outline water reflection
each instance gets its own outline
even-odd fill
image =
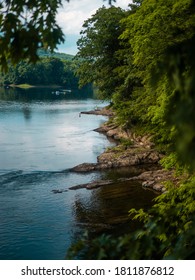
[[[118,235],[125,232],[133,231],[137,228],[138,224],[137,222],[131,220],[128,213],[131,208],[141,209],[139,208],[148,209],[153,204],[153,200],[158,194],[150,190],[146,190],[142,188],[141,184],[135,181],[125,181],[127,182],[115,183],[91,190],[88,190],[88,195],[82,196],[76,196],[74,207],[74,211],[76,220],[79,225],[86,229],[90,232],[97,234],[104,232],[110,232]],[[133,172],[130,168],[114,170],[106,172],[103,176],[104,179],[116,178],[116,179],[122,175],[129,177]],[[149,166],[143,166],[142,169],[145,168],[146,171]],[[136,172],[137,175],[139,173],[139,169]]]
[[[0,103],[0,111],[5,110],[5,104],[1,102],[10,102],[15,101],[15,111],[17,108],[17,104],[21,104],[19,110],[23,111],[24,119],[27,121],[31,120],[33,111],[31,107],[36,103],[44,106],[46,102],[52,103],[53,102],[58,102],[66,100],[75,100],[75,102],[80,100],[84,100],[89,98],[93,98],[93,92],[90,88],[83,90],[64,91],[64,89],[60,88],[56,90],[52,88],[36,87],[25,89],[14,87],[0,87],[0,99],[2,106]],[[59,114],[61,108],[48,108],[45,112],[48,116],[50,118],[52,114],[54,115]],[[22,104],[22,109],[20,108]],[[72,111],[72,108],[69,109]],[[55,93],[58,92],[58,94]]]
[[[33,101],[48,101],[69,100],[81,100],[94,97],[93,91],[90,87],[88,88],[78,90],[64,91],[64,88],[55,89],[48,87],[49,88],[43,87],[34,87],[26,89],[19,88],[15,87],[10,87],[8,88],[4,87],[0,87],[0,100],[9,101],[18,101],[27,103],[31,103]],[[55,93],[58,92],[58,94]]]
[[[24,106],[22,109],[24,116],[25,120],[28,121],[31,119],[32,115],[32,111],[28,106]]]

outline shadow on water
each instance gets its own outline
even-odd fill
[[[157,197],[159,194],[151,190],[145,190],[138,181],[128,181],[115,183],[94,189],[88,191],[88,196],[80,196],[76,197],[73,209],[77,224],[84,233],[86,229],[91,237],[96,237],[103,233],[107,233],[116,236],[134,231],[140,227],[140,223],[131,219],[128,214],[129,210],[133,208],[138,209],[142,208],[145,210],[149,209],[154,203],[153,199]],[[114,170],[103,172],[102,179],[113,180],[123,177],[123,178],[135,176],[141,173],[141,172],[158,168],[155,166],[147,165],[145,166],[127,168],[121,168]],[[82,231],[78,231],[74,236],[75,240],[79,239]]]

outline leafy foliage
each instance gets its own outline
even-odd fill
[[[141,77],[145,90],[145,97],[153,102],[148,103],[146,114],[146,118],[150,127],[160,141],[165,143],[164,139],[168,139],[175,147],[171,148],[177,150],[181,160],[189,165],[193,168],[195,167],[193,148],[195,136],[194,117],[194,79],[195,71],[193,45],[194,45],[195,15],[195,7],[194,2],[190,0],[183,1],[143,1],[141,6],[137,9],[136,13],[130,15],[126,20],[126,24],[127,28],[122,37],[125,38],[130,37],[129,41],[133,52],[133,62],[136,66],[138,70],[137,75]],[[136,100],[138,114],[142,109],[138,107],[144,104]],[[155,125],[160,133],[156,134]]]
[[[58,8],[63,4],[61,0],[50,1],[46,0],[21,0],[17,1],[13,0],[0,1],[0,47],[1,51],[0,54],[0,64],[3,71],[7,70],[7,61],[9,60],[14,64],[18,63],[22,59],[29,59],[30,62],[35,62],[38,60],[37,51],[38,48],[43,47],[52,51],[54,50],[57,44],[64,42],[64,36],[61,29],[56,22],[56,16]]]

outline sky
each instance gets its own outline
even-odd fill
[[[91,17],[96,11],[98,9],[103,6],[107,6],[108,0],[70,0],[70,2],[63,1],[63,8],[60,8],[57,17],[57,21],[59,25],[62,29],[65,35],[65,44],[59,45],[57,51],[69,54],[75,55],[77,51],[77,47],[76,43],[80,36],[80,32],[82,28],[84,21]],[[128,8],[128,4],[132,1],[130,0],[116,0],[116,3],[112,3],[116,6],[126,9]]]

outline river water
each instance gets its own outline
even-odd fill
[[[103,116],[85,115],[79,116],[80,112],[107,105],[101,101],[94,99],[91,93],[69,92],[65,95],[53,89],[7,89],[0,88],[0,94],[0,259],[10,260],[31,259],[64,259],[70,244],[85,230],[98,233],[104,231],[116,231],[119,223],[123,224],[128,215],[128,210],[133,207],[150,207],[152,198],[156,196],[153,192],[144,190],[138,185],[134,183],[121,183],[89,191],[84,189],[74,190],[69,190],[69,187],[101,178],[113,178],[139,173],[137,169],[124,169],[113,171],[78,174],[70,172],[69,168],[84,162],[96,162],[96,157],[109,146],[112,145],[104,135],[92,131],[107,119]],[[62,190],[63,192],[55,193],[55,190]]]

